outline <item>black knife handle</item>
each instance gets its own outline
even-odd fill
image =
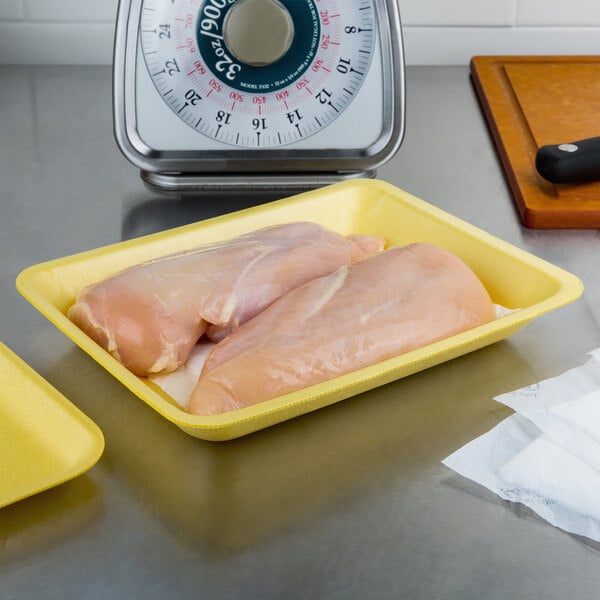
[[[558,145],[546,145],[541,147],[536,154],[536,169],[542,177],[554,183],[578,183],[596,181],[600,181],[600,137],[596,137]]]

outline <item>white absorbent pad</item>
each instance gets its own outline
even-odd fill
[[[193,349],[186,363],[174,372],[161,375],[153,375],[150,377],[152,381],[168,394],[184,409],[187,407],[189,398],[196,384],[203,365],[210,350],[214,347],[215,343],[209,341],[201,340]]]
[[[550,523],[567,531],[600,541],[600,348],[590,352],[591,358],[583,365],[551,379],[496,397],[496,400],[514,409],[516,413],[485,434],[474,440],[445,459],[443,463],[460,474],[486,487],[504,499],[526,505]]]

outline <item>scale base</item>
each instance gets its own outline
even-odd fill
[[[246,173],[209,174],[195,173],[164,173],[141,170],[140,175],[143,181],[152,187],[164,191],[185,192],[208,191],[241,191],[245,190],[262,191],[280,191],[291,192],[306,191],[330,185],[346,179],[361,178],[374,178],[377,170],[368,170],[356,172],[317,173],[250,174]]]

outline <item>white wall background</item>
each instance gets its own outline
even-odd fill
[[[471,56],[479,54],[600,54],[600,0],[399,0],[403,26],[406,64],[467,64]],[[117,0],[0,0],[0,64],[110,64]]]

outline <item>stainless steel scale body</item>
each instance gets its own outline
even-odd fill
[[[114,121],[117,143],[127,158],[141,169],[143,180],[166,190],[213,189],[287,189],[316,187],[348,177],[373,176],[377,167],[396,154],[403,138],[405,117],[404,66],[400,19],[396,0],[121,0],[117,18],[114,60]]]

